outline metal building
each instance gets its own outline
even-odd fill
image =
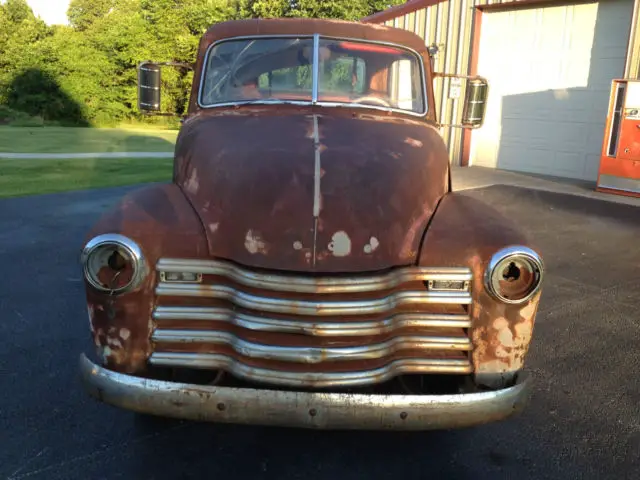
[[[640,35],[639,0],[601,0],[597,1],[555,0],[412,0],[362,20],[411,30],[421,36],[435,51],[433,70],[446,73],[482,75],[489,80],[490,90],[485,124],[481,129],[472,131],[443,127],[442,134],[449,147],[452,164],[477,165],[588,180],[596,180],[612,79],[618,78],[638,78],[640,74]],[[442,124],[458,123],[462,112],[462,98],[456,98],[457,89],[446,79],[438,79],[434,87]]]

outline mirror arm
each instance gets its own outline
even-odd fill
[[[170,117],[176,117],[180,115],[174,113],[158,112],[141,110],[140,113],[143,115],[149,116]]]
[[[436,123],[436,127],[438,128],[442,127],[455,128],[460,128],[472,130],[477,129],[482,127],[482,125],[475,125],[453,124],[448,124]]]
[[[465,75],[445,73],[435,72],[433,74],[434,79],[435,78],[455,78],[473,80],[479,80],[485,83],[488,83],[487,79],[481,76],[477,75]]]
[[[195,64],[191,63],[179,62],[142,62],[145,63],[152,63],[156,65],[165,66],[170,66],[178,68],[184,68],[190,70],[195,71]]]

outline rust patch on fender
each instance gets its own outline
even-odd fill
[[[151,352],[149,339],[151,334],[148,321],[142,313],[150,310],[146,304],[132,298],[115,301],[107,295],[92,290],[88,286],[87,297],[90,305],[94,306],[94,315],[91,321],[94,333],[93,338],[97,354],[103,364],[108,368],[125,373],[136,373],[146,369],[146,359]],[[102,310],[96,307],[103,306]],[[142,298],[134,294],[134,297]],[[113,312],[110,316],[109,312]]]
[[[147,276],[139,287],[134,291],[118,295],[111,295],[96,290],[85,281],[88,314],[93,341],[99,357],[107,368],[124,373],[142,373],[147,369],[147,358],[151,351],[150,337],[153,326],[152,313],[155,301],[156,263],[161,256],[180,258],[202,258],[207,256],[208,252],[204,234],[204,228],[179,187],[173,184],[140,188],[128,195],[101,218],[87,236],[86,240],[105,233],[119,233],[131,239],[141,247],[146,263]]]
[[[526,355],[532,338],[535,319],[535,313],[539,300],[540,292],[524,306],[518,306],[501,304],[482,292],[478,301],[474,306],[475,311],[472,321],[474,326],[471,332],[474,345],[473,358],[474,370],[478,373],[485,373],[500,374],[516,372],[523,368]]]
[[[501,385],[523,367],[533,333],[536,312],[542,292],[537,293],[530,301],[523,305],[509,305],[494,299],[484,288],[484,274],[491,257],[499,250],[508,246],[517,245],[527,246],[535,249],[513,222],[500,214],[491,206],[463,194],[451,193],[444,197],[426,234],[419,264],[423,266],[445,267],[450,266],[468,266],[473,272],[471,316],[472,324],[469,334],[474,346],[472,361],[477,378],[482,377],[493,386]]]

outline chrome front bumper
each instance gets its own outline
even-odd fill
[[[293,392],[284,391],[195,385],[146,379],[115,372],[94,364],[84,355],[80,356],[80,370],[83,384],[89,394],[103,402],[126,409],[154,415],[202,421],[325,429],[424,430],[467,427],[501,420],[522,409],[530,393],[530,381],[521,376],[515,386],[497,391],[450,395],[396,395]]]

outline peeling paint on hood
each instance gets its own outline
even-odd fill
[[[268,113],[247,109],[244,114],[205,114],[183,127],[176,150],[178,162],[176,179],[199,215],[206,231],[211,256],[229,259],[248,266],[283,270],[337,272],[377,270],[415,262],[424,230],[448,184],[448,155],[437,130],[425,122],[387,115],[356,115],[350,112],[312,114],[307,110]]]

